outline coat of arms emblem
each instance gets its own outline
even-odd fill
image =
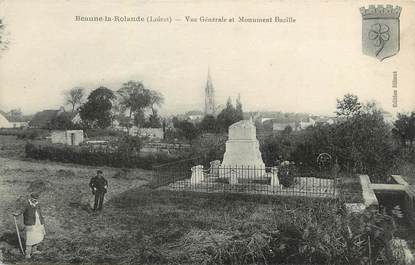
[[[369,8],[361,7],[360,11],[362,15],[362,49],[364,54],[377,58],[381,61],[398,53],[400,48],[399,44],[400,30],[400,25],[399,18],[401,11],[401,7],[397,6],[387,5],[386,8],[381,5],[375,6],[370,4]]]

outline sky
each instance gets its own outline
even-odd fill
[[[301,112],[330,115],[335,111],[336,99],[347,93],[357,94],[362,101],[375,100],[387,111],[412,111],[415,104],[415,3],[408,1],[389,1],[403,7],[400,19],[400,50],[398,54],[383,61],[362,54],[362,18],[358,8],[378,2],[355,1],[186,1],[102,1],[2,0],[0,4],[0,15],[6,25],[9,48],[0,53],[0,109],[7,111],[13,108],[20,108],[27,114],[46,109],[56,109],[64,104],[63,92],[75,86],[83,86],[89,91],[102,85],[116,91],[125,82],[132,80],[142,81],[146,87],[160,91],[166,97],[161,113],[179,113],[195,109],[204,110],[204,90],[209,66],[216,95],[216,103],[224,105],[228,97],[235,99],[240,92],[244,111],[267,110],[289,112]],[[191,23],[185,21],[185,16],[200,17],[291,17],[296,19],[296,23]],[[105,22],[85,22],[75,21],[76,16],[161,16],[181,20],[171,23]],[[393,71],[398,71],[398,108],[392,108],[393,89],[392,84]]]

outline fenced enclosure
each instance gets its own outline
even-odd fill
[[[153,180],[151,184],[155,188],[183,191],[208,192],[249,193],[254,194],[277,195],[319,197],[334,198],[338,196],[338,190],[336,179],[333,175],[326,172],[300,172],[293,168],[271,167],[259,167],[238,165],[230,166],[225,166],[221,165],[219,160],[208,162],[200,157],[160,165],[153,167]]]

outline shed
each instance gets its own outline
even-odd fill
[[[84,141],[84,135],[83,130],[67,130],[65,131],[52,131],[51,137],[52,143],[57,143],[69,145],[78,145],[82,142]]]

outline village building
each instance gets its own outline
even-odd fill
[[[55,130],[57,131],[52,131],[51,135],[51,139],[52,143],[57,144],[63,144],[67,145],[76,146],[83,142],[84,140],[84,135],[83,130]]]
[[[298,131],[300,128],[299,123],[295,122],[273,122],[272,127],[273,131],[284,131],[287,127],[291,127],[293,131]]]
[[[300,121],[299,123],[299,127],[302,131],[303,130],[311,126],[314,126],[316,123],[316,121],[310,117],[306,120],[308,121]]]
[[[0,113],[0,128],[12,128],[12,125],[5,116]]]
[[[51,125],[53,119],[58,116],[65,112],[64,108],[62,107],[58,110],[44,110],[39,112],[35,114],[29,123],[29,127],[32,128],[49,128]]]
[[[140,128],[136,126],[132,126],[129,131],[129,135],[133,136],[146,137],[150,140],[153,141],[159,141],[163,139],[164,137],[164,132],[163,128]]]

